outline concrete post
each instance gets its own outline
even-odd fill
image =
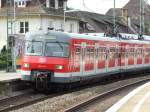
[[[12,84],[11,86],[10,82],[5,82],[7,83],[0,83],[0,96],[10,96],[12,93]]]
[[[116,31],[116,0],[114,0],[114,4],[113,15],[113,32],[115,35]]]
[[[49,8],[50,8],[50,0],[46,0],[46,7]]]
[[[55,0],[55,9],[58,9],[58,0]]]
[[[2,0],[0,0],[0,9],[2,6]]]

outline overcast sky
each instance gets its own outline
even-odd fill
[[[110,8],[113,8],[114,4],[114,0],[84,0],[85,1],[85,5],[88,7],[86,9],[83,4],[83,0],[72,0],[68,0],[68,7],[71,7],[76,9],[87,10],[103,14],[107,12]],[[116,0],[116,8],[120,8],[124,6],[129,0]],[[150,0],[149,1],[150,3]]]

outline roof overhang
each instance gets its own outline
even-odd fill
[[[49,14],[39,13],[26,13],[22,14],[16,14],[16,17],[20,17],[29,16],[48,16],[59,17],[64,18],[64,16],[60,15]],[[79,18],[66,16],[67,19],[72,19],[80,21],[82,19]],[[0,14],[0,17],[7,17],[7,14]],[[12,15],[13,15],[13,14],[12,13]]]

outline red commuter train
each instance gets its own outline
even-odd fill
[[[36,88],[40,87],[44,85],[44,87],[53,84],[68,84],[77,82],[81,82],[90,79],[97,79],[101,77],[117,73],[129,71],[135,71],[141,69],[145,69],[150,67],[150,42],[142,40],[126,40],[119,38],[104,37],[103,34],[98,36],[87,35],[83,34],[78,34],[58,32],[50,31],[44,32],[46,31],[33,31],[35,32],[30,32],[26,34],[25,43],[24,54],[21,61],[20,71],[21,77],[22,75],[22,80],[25,80],[36,83]]]

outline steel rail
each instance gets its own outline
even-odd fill
[[[60,93],[56,93],[48,95],[46,95],[38,93],[38,94],[33,93],[29,94],[31,93],[24,95],[23,94],[21,98],[20,94],[17,98],[17,96],[9,98],[6,99],[6,102],[5,99],[2,100],[5,102],[3,103],[7,103],[6,104],[3,105],[6,105],[8,103],[7,102],[11,100],[11,99],[15,101],[15,99],[17,103],[17,99],[19,103],[18,104],[14,104],[14,102],[12,105],[8,105],[3,108],[0,108],[0,112],[6,112],[19,109],[30,105],[34,104],[38,102],[43,101],[49,98],[57,97],[57,96],[65,94],[66,93],[62,92]],[[27,101],[24,101],[20,103],[19,101],[22,99],[24,99],[28,97],[30,98],[32,96],[39,96],[35,98],[34,97],[30,99],[27,99]]]
[[[17,91],[15,95],[5,97],[1,98],[0,99],[0,105],[2,102],[6,102],[10,100],[10,99],[14,99],[20,97],[27,95],[33,92],[33,90],[29,89],[27,90],[25,90]],[[21,92],[22,93],[17,93],[17,92]],[[15,93],[15,92],[14,91],[14,93]]]
[[[6,112],[19,109],[33,104],[43,101],[49,98],[52,98],[66,94],[71,92],[78,91],[84,88],[85,87],[80,87],[82,88],[76,88],[72,90],[57,92],[55,92],[47,94],[35,93],[35,92],[23,94],[24,95],[19,95],[17,96],[4,99],[0,100],[0,103],[6,103],[6,104],[3,105],[6,107],[0,108],[0,112]],[[33,96],[34,94],[34,97],[29,100],[25,101],[20,103],[19,100],[20,102],[22,98],[23,99]],[[9,101],[12,101],[10,100],[14,100],[16,101],[15,103],[13,102],[14,103],[10,105],[12,106],[8,105],[7,105],[7,101],[9,105]],[[37,96],[38,96],[38,98],[33,98]],[[16,104],[18,100],[19,104]]]

